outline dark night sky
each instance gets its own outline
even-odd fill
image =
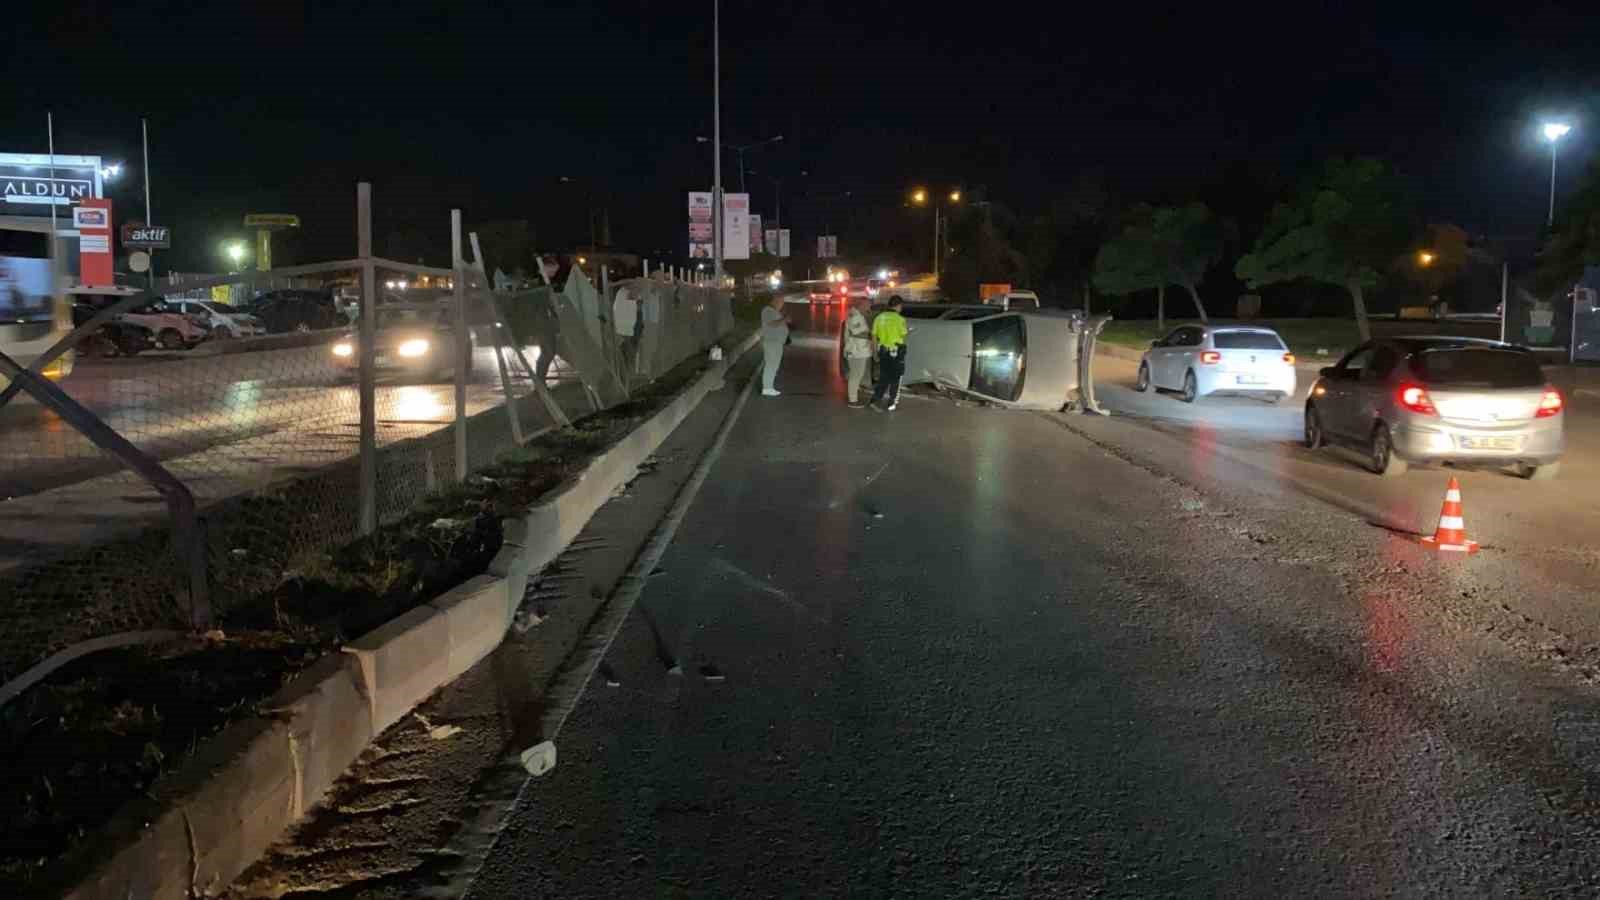
[[[786,217],[808,240],[828,204],[799,197],[850,191],[842,242],[893,211],[911,183],[960,184],[1023,211],[1038,208],[1086,173],[1100,175],[1126,200],[1186,200],[1218,185],[1290,180],[1330,152],[1383,155],[1414,181],[1427,217],[1491,235],[1532,235],[1542,223],[1550,157],[1533,130],[1542,110],[1573,115],[1579,129],[1564,142],[1559,188],[1569,189],[1600,141],[1600,20],[1584,3],[1318,4],[1150,6],[1127,4],[1041,11],[1046,4],[724,1],[724,139],[730,143],[784,133],[785,143],[748,154],[756,212],[772,215],[772,174],[785,176]],[[388,234],[409,221],[444,238],[449,207],[461,205],[469,221],[526,216],[547,245],[581,240],[587,191],[609,209],[616,245],[682,253],[684,192],[710,183],[710,153],[693,138],[710,130],[710,4],[677,2],[425,5],[400,3],[77,3],[59,0],[25,8],[4,55],[9,101],[0,110],[0,150],[43,153],[45,111],[55,112],[57,150],[138,162],[138,117],[150,116],[155,220],[175,226],[179,267],[213,268],[215,248],[247,211],[299,213],[307,224],[295,253],[306,260],[353,253],[353,182],[374,180],[380,253]],[[123,219],[139,195],[136,177],[113,192]],[[724,177],[736,188],[732,153]]]

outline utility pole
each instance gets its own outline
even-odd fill
[[[154,226],[151,210],[151,194],[148,149],[148,118],[141,118],[142,135],[145,203],[145,222],[147,226]],[[152,249],[149,253],[151,260],[148,272],[148,281],[150,289],[154,291],[156,280],[155,269],[153,260],[154,252]]]
[[[721,287],[723,276],[723,200],[721,176],[720,82],[720,0],[713,0],[713,66],[714,70],[713,103],[714,186],[713,193],[713,235],[714,273],[717,288]]]

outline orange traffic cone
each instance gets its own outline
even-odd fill
[[[1467,539],[1462,511],[1462,504],[1459,483],[1453,475],[1449,482],[1434,536],[1422,538],[1423,543],[1440,551],[1460,552],[1468,554],[1477,552],[1479,548],[1478,542]]]

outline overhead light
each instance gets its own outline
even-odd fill
[[[1569,123],[1561,122],[1550,122],[1544,124],[1542,129],[1545,139],[1552,142],[1556,141],[1563,137],[1571,131],[1572,127]]]

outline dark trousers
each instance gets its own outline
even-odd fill
[[[887,393],[889,405],[893,405],[897,400],[900,384],[905,368],[905,347],[903,345],[892,350],[880,346],[878,353],[879,372],[870,403],[876,404]]]

